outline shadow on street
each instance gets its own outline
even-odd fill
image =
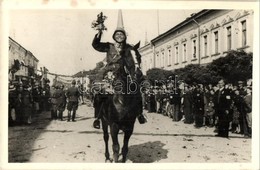
[[[134,163],[151,163],[156,162],[162,159],[167,159],[168,150],[162,148],[166,145],[159,141],[155,141],[153,142],[148,142],[141,144],[137,145],[133,145],[129,147],[129,152],[127,158],[130,160]]]
[[[18,163],[27,162],[29,161],[31,156],[34,151],[39,150],[39,147],[36,149],[33,148],[36,140],[42,140],[41,138],[37,138],[41,135],[39,134],[46,132],[46,128],[50,123],[51,122],[49,118],[50,116],[50,112],[43,112],[38,114],[34,114],[32,120],[33,123],[30,125],[21,125],[13,126],[8,128],[8,162],[10,163],[14,163],[14,162]],[[40,148],[41,149],[45,149],[44,148]],[[62,132],[65,133],[65,131]]]

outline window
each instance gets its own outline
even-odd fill
[[[161,61],[161,67],[164,67],[165,63],[164,65],[165,59],[164,52],[160,53],[162,54]]]
[[[153,68],[152,67],[152,59],[151,57],[150,62],[149,69]]]
[[[208,52],[207,50],[208,48],[208,44],[207,35],[205,35],[204,38],[204,56],[207,56]]]
[[[187,56],[186,58],[187,54],[186,44],[183,44],[183,61],[184,63],[187,59]]]
[[[247,38],[246,33],[247,35],[246,25],[246,21],[242,21],[244,22],[241,22],[242,26],[242,46],[246,46],[247,42]]]
[[[219,49],[218,50],[219,46],[218,48],[219,41],[218,32],[219,31],[214,32],[214,36],[215,50],[215,54],[217,54]]]
[[[193,40],[193,58],[196,58],[196,54],[197,50],[196,45],[196,40]]]
[[[232,40],[231,42],[232,37],[230,36],[232,36],[231,31],[231,26],[229,27],[227,27],[227,50],[231,50],[232,43],[231,45]]]
[[[156,60],[155,66],[158,67],[159,67],[159,54],[157,52],[156,56],[155,60]]]
[[[167,65],[171,65],[172,61],[171,53],[171,49],[168,49],[168,58],[167,63],[168,61]]]
[[[179,56],[178,47],[175,47],[175,62],[176,64],[179,63]]]

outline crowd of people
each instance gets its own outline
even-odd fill
[[[50,112],[50,120],[59,120],[63,121],[63,113],[67,108],[68,112],[68,117],[67,121],[75,121],[76,111],[78,107],[78,103],[80,102],[84,104],[84,100],[82,87],[79,82],[76,86],[76,82],[74,79],[72,82],[72,86],[67,88],[62,84],[57,84],[50,87],[48,83],[42,86],[40,84],[36,83],[33,84],[20,82],[15,85],[9,84],[9,96],[8,107],[9,117],[8,115],[9,121],[9,126],[20,125],[30,125],[32,122],[32,116],[39,113],[44,112]]]
[[[20,82],[16,84],[9,83],[9,98],[8,103],[9,121],[9,125],[11,126],[15,125],[30,124],[32,123],[32,114],[35,113],[40,113],[44,111],[50,111],[51,105],[49,102],[49,99],[51,95],[50,90],[51,89],[48,83],[43,86],[38,83],[36,83],[33,85],[27,82]]]
[[[216,136],[225,137],[229,137],[229,132],[242,134],[246,137],[251,137],[252,131],[252,81],[251,79],[246,82],[240,81],[234,84],[224,82],[224,80],[220,80],[216,85],[207,84],[209,85],[195,84],[187,84],[183,83],[182,87],[173,88],[166,85],[160,86],[152,86],[143,93],[143,103],[144,109],[148,109],[148,113],[154,112],[168,116],[174,121],[183,121],[188,124],[193,124],[197,129],[204,126],[215,127]]]
[[[248,82],[238,81],[236,84],[226,83],[221,79],[216,85],[189,84],[182,83],[182,86],[175,87],[166,85],[158,86],[151,86],[142,94],[143,108],[147,110],[149,114],[152,112],[168,116],[174,121],[183,121],[187,124],[194,124],[195,128],[199,128],[205,126],[215,128],[216,136],[225,137],[229,137],[229,132],[241,134],[247,137],[251,137],[252,133],[252,80],[246,81]],[[15,125],[32,124],[32,115],[46,111],[51,111],[50,120],[63,120],[63,113],[66,109],[68,110],[67,121],[75,121],[76,113],[79,102],[84,103],[84,98],[78,84],[76,86],[76,82],[74,79],[70,88],[64,88],[64,85],[56,85],[51,88],[48,84],[43,87],[38,84],[33,86],[26,84],[9,85],[9,126]]]

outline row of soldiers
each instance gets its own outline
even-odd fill
[[[148,111],[148,112],[154,112],[161,113],[170,117],[175,121],[183,120],[186,124],[194,124],[197,129],[203,126],[216,127],[217,136],[224,137],[228,137],[228,132],[238,133],[243,134],[247,137],[251,137],[252,117],[251,119],[252,111],[252,81],[245,82],[239,81],[235,84],[227,83],[223,80],[220,80],[217,85],[187,84],[183,84],[181,88],[173,89],[165,86],[157,87],[152,87],[143,94],[143,104]]]
[[[16,84],[9,83],[9,98],[8,103],[9,121],[9,125],[31,124],[32,114],[33,113],[39,113],[43,111],[49,111],[51,107],[50,102],[49,104],[48,100],[50,97],[50,86],[47,84],[43,87],[36,83],[33,86],[29,83],[24,82],[20,82]]]
[[[76,86],[76,82],[77,81],[73,80],[70,87],[66,89],[64,89],[64,85],[57,86],[59,85],[54,86],[54,90],[53,91],[50,100],[51,105],[52,103],[51,114],[51,119],[55,120],[59,119],[57,120],[63,121],[63,113],[66,108],[67,108],[68,112],[67,121],[70,122],[70,121],[75,122],[76,120],[76,112],[78,108],[79,102],[81,100],[82,100],[82,104],[84,104],[84,100],[83,93],[82,84],[78,83]]]
[[[78,105],[79,101],[82,91],[76,85],[76,81],[73,79],[71,87],[65,89],[63,84],[57,85],[53,85],[51,89],[48,84],[43,88],[35,83],[33,87],[29,84],[19,83],[17,86],[9,85],[9,126],[16,125],[21,125],[26,124],[28,125],[32,123],[32,116],[43,111],[50,111],[51,115],[50,120],[63,120],[63,113],[67,106],[68,113],[68,117],[67,121],[75,121],[76,113],[77,108],[78,110]],[[84,103],[83,96],[82,98],[82,103]]]

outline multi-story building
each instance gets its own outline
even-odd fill
[[[30,69],[36,74],[37,70],[37,66],[39,61],[31,52],[27,50],[13,39],[9,37],[9,68],[10,70],[16,60],[18,60],[20,64],[20,69],[16,72],[14,74],[14,80],[18,80],[21,81],[21,79],[25,79],[26,80],[31,76]]]
[[[173,70],[185,67],[186,65],[193,64],[197,64],[204,65],[211,62],[216,59],[225,55],[229,50],[243,50],[247,52],[253,52],[253,20],[254,10],[202,10],[197,13],[192,15],[185,20],[164,33],[154,38],[150,42],[139,49],[139,51],[142,56],[142,70],[145,75],[146,71],[152,68],[161,68],[167,70]]]

